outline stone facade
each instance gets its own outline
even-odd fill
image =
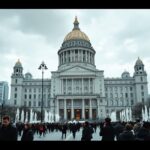
[[[59,65],[57,71],[52,71],[51,79],[44,79],[44,108],[54,113],[59,115],[61,120],[70,120],[74,118],[78,120],[83,119],[100,119],[104,118],[108,115],[114,110],[122,109],[133,106],[136,102],[143,102],[147,100],[148,94],[147,79],[147,75],[144,69],[144,65],[142,61],[138,58],[135,64],[134,68],[135,72],[132,78],[129,73],[125,71],[120,78],[104,78],[104,71],[96,69],[95,62],[95,56],[96,52],[92,46],[89,39],[86,34],[81,31],[79,27],[79,23],[76,17],[74,24],[74,28],[65,38],[60,49],[58,51]],[[30,73],[23,74],[23,69],[22,65],[19,60],[14,67],[14,71],[11,77],[11,104],[17,106],[22,106],[24,105],[28,107],[41,108],[41,79],[33,79]]]

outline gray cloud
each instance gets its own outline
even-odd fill
[[[138,56],[142,59],[145,65],[146,70],[148,74],[148,82],[150,79],[150,74],[149,76],[150,68],[149,62],[150,60],[149,51],[150,43],[149,41],[150,37],[150,33],[149,29],[150,23],[150,10],[121,10],[93,9],[89,10],[85,9],[80,10],[78,9],[51,9],[53,10],[45,9],[31,9],[27,10],[21,9],[17,10],[13,9],[8,10],[3,8],[0,12],[0,55],[1,59],[0,62],[1,66],[0,67],[1,71],[0,78],[2,80],[6,80],[10,82],[10,77],[13,70],[13,67],[18,58],[20,58],[22,62],[24,69],[24,73],[29,71],[37,78],[41,77],[41,72],[37,71],[37,67],[43,59],[47,65],[49,69],[45,74],[46,79],[51,77],[50,71],[55,71],[58,66],[58,59],[57,52],[61,45],[67,33],[71,31],[73,27],[73,21],[76,14],[80,23],[80,29],[88,35],[92,44],[96,51],[96,64],[97,68],[104,70],[105,77],[120,77],[122,72],[126,69],[133,75],[134,69],[134,65]]]

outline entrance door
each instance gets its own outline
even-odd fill
[[[85,109],[85,119],[89,119],[89,109]]]
[[[80,120],[81,118],[81,109],[75,109],[75,118],[76,120]]]
[[[70,120],[71,120],[71,109],[67,109],[67,119]]]

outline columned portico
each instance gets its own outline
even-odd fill
[[[85,117],[85,108],[84,99],[82,99],[82,119],[86,118]]]
[[[61,114],[63,107],[63,114],[61,118],[65,120],[69,120],[76,119],[76,120],[93,119],[99,118],[99,107],[97,107],[99,102],[97,98],[96,98],[97,96],[65,96],[61,95],[63,96],[58,96],[58,98],[56,102],[57,106],[57,110],[58,114]],[[61,105],[60,103],[61,101]]]

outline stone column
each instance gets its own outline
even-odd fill
[[[74,119],[74,112],[73,103],[73,99],[71,99],[71,119]]]
[[[65,55],[63,51],[63,63],[64,65],[65,60],[65,56],[64,55]]]
[[[66,104],[66,99],[64,99],[64,119],[67,119],[67,116],[66,111],[67,113]]]
[[[72,89],[71,87],[72,91],[71,91],[73,95],[73,78],[72,80]]]
[[[98,98],[97,100],[97,107],[98,105],[97,110],[97,118],[100,118],[100,102]]]
[[[70,50],[70,62],[72,62],[72,50]]]
[[[68,94],[67,82],[67,77],[66,80],[66,94]]]
[[[88,86],[89,92],[90,95],[90,78],[88,78],[89,86],[88,84],[89,88]]]
[[[59,99],[56,99],[56,115],[59,115]],[[56,119],[56,121],[57,121],[57,120]]]
[[[64,78],[61,79],[62,87],[61,85],[62,90],[61,88],[62,94],[64,93],[63,82],[64,82],[63,79]]]
[[[82,99],[82,119],[85,119],[85,106],[84,99]]]
[[[92,109],[91,98],[90,101],[90,109],[89,114],[90,112],[89,116],[91,120],[92,118]]]

